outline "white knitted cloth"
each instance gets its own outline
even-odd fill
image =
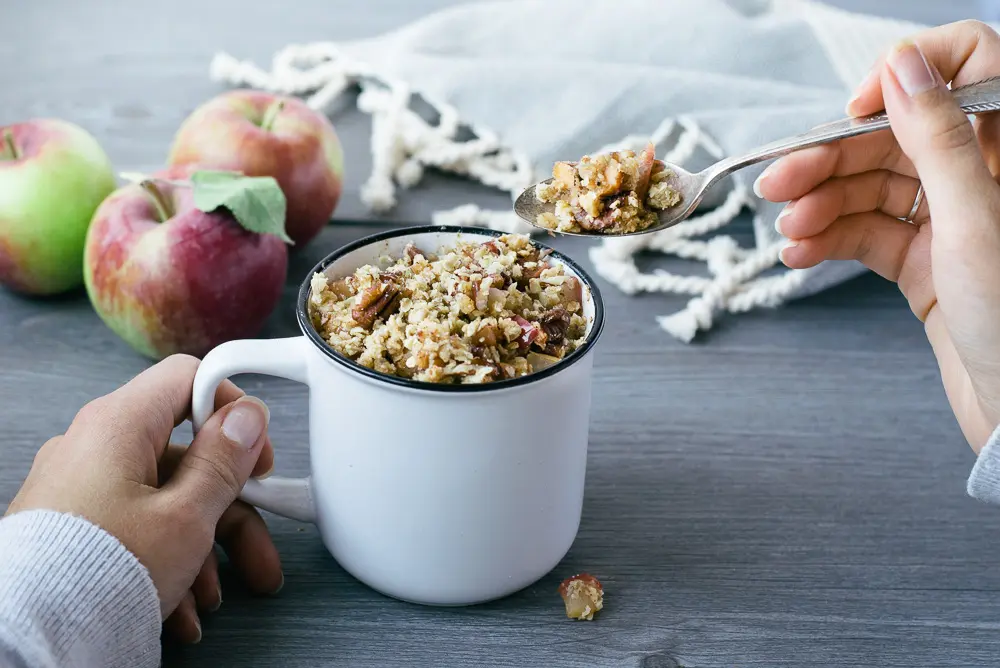
[[[312,107],[329,112],[345,94],[358,89],[357,107],[372,116],[372,171],[360,196],[374,212],[393,208],[400,189],[416,185],[427,167],[452,172],[517,196],[524,187],[548,175],[553,162],[616,147],[639,148],[652,138],[663,158],[697,171],[713,161],[842,116],[847,95],[886,47],[923,26],[848,13],[808,0],[509,0],[467,4],[436,13],[389,34],[359,42],[292,45],[276,54],[269,71],[220,52],[211,64],[211,77],[229,84],[304,96]],[[719,311],[742,312],[817,292],[864,271],[854,262],[829,262],[805,271],[776,270],[782,240],[772,227],[780,207],[754,198],[748,186],[764,166],[755,166],[736,175],[711,193],[696,218],[655,234],[596,242],[590,253],[598,274],[627,293],[660,292],[692,296],[684,310],[657,318],[661,328],[685,342],[709,327]],[[531,231],[510,211],[485,211],[472,204],[434,214],[434,223],[480,225],[508,231]],[[705,262],[708,274],[679,275],[661,270],[641,272],[633,259],[639,251],[652,251]],[[720,232],[746,209],[754,211],[753,248],[742,248],[733,237]],[[413,109],[416,94],[436,112],[436,119]]]

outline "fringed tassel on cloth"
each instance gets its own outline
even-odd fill
[[[214,59],[209,70],[212,80],[306,98],[307,105],[326,114],[334,110],[350,87],[360,87],[356,107],[372,117],[371,151],[373,168],[359,195],[371,211],[384,212],[395,207],[397,189],[414,187],[429,167],[458,175],[511,194],[512,200],[539,178],[527,155],[503,144],[495,133],[486,128],[471,126],[475,139],[457,140],[461,121],[457,110],[345,56],[333,43],[291,45],[275,55],[270,72],[221,52]],[[598,274],[629,295],[644,292],[670,293],[694,296],[680,312],[656,318],[662,329],[681,341],[691,342],[699,331],[710,329],[718,311],[733,313],[780,305],[801,287],[807,272],[791,271],[769,278],[760,275],[777,265],[780,245],[743,250],[731,236],[717,235],[707,241],[696,239],[718,231],[755,204],[745,184],[735,176],[733,189],[719,207],[668,229],[648,235],[603,240],[589,252]],[[666,119],[650,136],[630,135],[593,153],[621,149],[641,150],[647,142],[663,143],[680,127],[680,134],[665,161],[682,165],[700,149],[719,159],[725,156],[718,146],[690,118]],[[433,214],[435,225],[475,225],[501,231],[528,233],[538,231],[509,211],[488,211],[471,204]],[[707,263],[710,277],[682,276],[660,270],[642,274],[635,264],[634,255],[643,249]],[[437,113],[436,123],[431,124],[410,108],[414,91]]]

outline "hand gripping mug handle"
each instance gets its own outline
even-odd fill
[[[195,433],[203,426],[214,412],[216,391],[219,385],[230,376],[242,373],[257,373],[285,378],[308,385],[306,340],[300,336],[290,338],[263,340],[237,340],[223,343],[208,353],[199,366],[193,383],[192,416]],[[304,522],[316,523],[315,505],[312,497],[309,478],[289,478],[273,476],[262,480],[250,479],[243,488],[240,498],[257,507],[284,517]]]

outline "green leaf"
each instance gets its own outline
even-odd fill
[[[248,177],[236,172],[201,170],[191,174],[195,207],[205,212],[213,212],[221,207],[230,211],[240,225],[251,232],[262,234],[273,234],[287,243],[293,244],[285,230],[286,200],[274,177]]]

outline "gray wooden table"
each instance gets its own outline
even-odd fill
[[[585,514],[577,541],[565,561],[541,582],[503,601],[467,609],[432,609],[391,601],[355,582],[325,553],[314,528],[267,516],[285,565],[286,587],[277,598],[252,599],[224,572],[225,604],[205,621],[205,638],[198,647],[165,647],[165,662],[172,666],[641,666],[645,667],[820,666],[990,666],[1000,664],[999,512],[968,499],[963,484],[974,459],[950,415],[923,332],[892,285],[869,275],[813,299],[723,322],[699,344],[685,347],[657,330],[651,316],[681,306],[680,298],[627,297],[604,285],[610,322],[598,354]],[[68,118],[93,130],[120,167],[156,166],[177,124],[196,104],[219,90],[206,77],[207,62],[217,47],[262,61],[286,42],[373,35],[454,0],[265,3],[244,1],[144,3],[9,0],[1,6],[0,124],[44,114]],[[100,323],[81,294],[45,301],[28,301],[0,291],[0,505],[12,498],[42,441],[64,430],[81,404],[120,385],[147,365]],[[348,149],[348,193],[332,227],[292,260],[286,296],[262,336],[294,334],[292,301],[297,282],[318,258],[347,241],[384,228],[386,220],[422,222],[433,208],[469,199],[505,204],[508,198],[440,177],[408,194],[398,212],[373,222],[355,195],[368,169],[366,119],[351,113],[334,119]],[[304,389],[276,379],[244,377],[236,381],[269,403],[280,471],[301,475],[307,469]],[[580,570],[592,571],[607,585],[606,608],[594,624],[566,620],[555,587],[562,578]],[[844,6],[935,23],[971,15],[975,2],[843,2]],[[555,244],[588,265],[585,242],[563,239]]]

